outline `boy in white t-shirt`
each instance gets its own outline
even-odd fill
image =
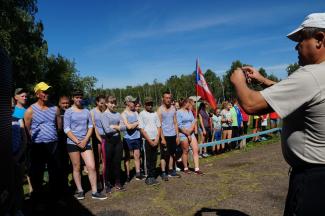
[[[159,183],[155,178],[155,172],[157,160],[157,152],[158,146],[161,130],[161,125],[160,121],[156,112],[153,112],[153,99],[150,97],[146,97],[144,101],[144,105],[145,109],[139,115],[139,127],[142,135],[145,140],[146,160],[148,175],[145,182],[148,185],[155,185]]]

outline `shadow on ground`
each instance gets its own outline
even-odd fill
[[[195,213],[195,216],[213,215],[222,216],[249,216],[249,215],[237,210],[229,209],[216,209],[206,208],[202,208],[201,210]]]

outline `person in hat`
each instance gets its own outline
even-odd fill
[[[38,100],[27,109],[24,116],[25,126],[30,133],[31,138],[30,153],[30,170],[29,174],[33,190],[31,198],[37,202],[43,200],[41,192],[43,188],[43,177],[46,166],[48,170],[50,191],[51,193],[51,198],[58,199],[62,196],[61,192],[63,187],[63,175],[58,149],[58,130],[61,130],[62,126],[59,108],[53,105],[49,102],[49,90],[51,86],[44,82],[39,82],[33,89]]]
[[[143,136],[145,140],[146,163],[147,168],[148,172],[148,175],[145,182],[148,185],[152,185],[159,184],[155,178],[155,172],[157,160],[157,153],[160,136],[161,130],[161,125],[157,113],[153,111],[153,101],[152,97],[146,97],[144,100],[144,104],[145,110],[141,111],[139,115],[139,127]],[[164,173],[166,178],[168,176]]]
[[[15,105],[14,110],[12,116],[19,119],[23,119],[26,108],[25,108],[27,101],[27,91],[22,88],[17,88],[16,90],[15,88],[14,97]]]
[[[307,16],[301,25],[295,30],[286,36],[298,44],[294,47],[297,49],[300,68],[298,69],[286,79],[276,83],[264,77],[255,69],[251,67],[247,67],[237,68],[230,77],[237,93],[242,108],[249,114],[262,114],[276,111],[283,120],[282,139],[282,148],[284,157],[291,167],[289,186],[285,208],[284,215],[324,215],[325,209],[325,111],[325,100],[324,96],[325,84],[325,13],[314,13]],[[262,91],[255,91],[249,88],[246,80],[245,73],[248,78],[256,80],[267,87]]]
[[[142,139],[141,141],[141,136],[140,131],[138,127],[139,123],[139,115],[135,110],[135,103],[138,99],[128,95],[130,96],[126,96],[124,101],[126,106],[125,110],[123,111],[121,115],[124,123],[126,127],[126,130],[124,136],[123,142],[125,154],[125,165],[127,177],[127,179],[128,183],[131,179],[130,174],[129,160],[130,162],[130,151],[133,152],[134,159],[136,172],[136,180],[140,180],[144,179],[140,171],[140,150]]]
[[[70,159],[72,163],[73,171],[73,178],[77,188],[76,198],[79,200],[83,200],[85,198],[85,194],[81,184],[80,165],[80,156],[84,161],[88,171],[88,176],[91,187],[92,195],[92,199],[97,199],[102,200],[107,199],[106,195],[97,192],[97,175],[96,173],[94,156],[90,142],[90,140],[93,130],[93,123],[89,109],[84,108],[82,103],[83,97],[83,92],[80,90],[75,90],[72,94],[73,105],[65,111],[64,118],[64,131],[67,135],[67,150],[69,154]]]

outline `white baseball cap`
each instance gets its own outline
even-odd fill
[[[195,102],[199,101],[201,98],[201,96],[190,96],[189,99],[194,101]]]
[[[288,38],[294,41],[298,41],[298,33],[303,29],[307,27],[322,28],[324,28],[325,30],[325,13],[313,13],[309,15],[308,15],[299,27],[287,35]]]

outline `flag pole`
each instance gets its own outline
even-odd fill
[[[198,86],[197,88],[198,82],[196,85],[196,101],[195,105],[196,111],[195,113],[196,117],[195,115],[196,123],[196,128],[197,136],[198,136],[198,132],[199,130],[198,126],[199,126],[198,120],[197,116],[198,118]],[[196,67],[196,82],[198,81],[197,77],[198,75],[199,59],[197,56]],[[197,137],[198,140],[199,137]]]
[[[196,84],[196,104],[195,102],[196,106],[196,114],[195,118],[197,119],[198,113],[198,99],[197,101],[198,95],[198,89]],[[199,58],[197,58],[196,65],[196,82],[198,79],[197,78],[198,74],[199,60]]]

